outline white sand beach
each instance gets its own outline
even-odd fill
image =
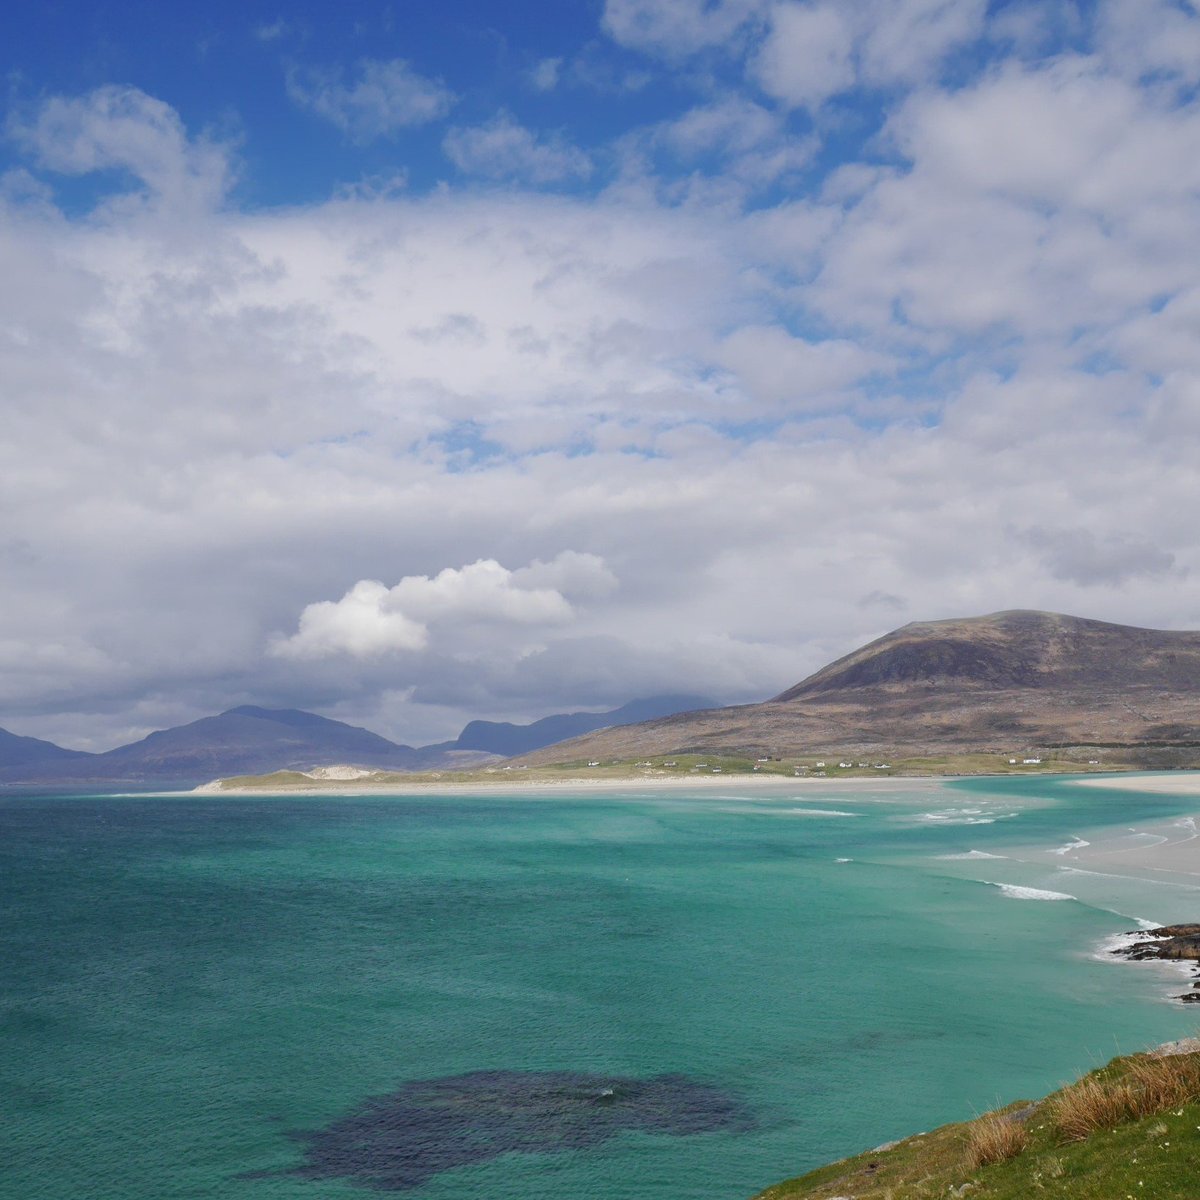
[[[1077,786],[1108,788],[1177,795],[1194,795],[1200,798],[1200,771],[1181,771],[1158,774],[1128,773],[1076,780]]]
[[[390,781],[386,783],[373,783],[335,774],[325,774],[308,784],[289,783],[274,792],[268,787],[225,787],[219,779],[202,785],[185,794],[217,794],[226,796],[285,795],[433,795],[446,794],[525,795],[579,793],[617,794],[654,792],[741,791],[786,795],[800,789],[828,789],[869,792],[892,790],[899,785],[932,782],[922,777],[877,778],[761,775],[749,773],[691,774],[647,774],[608,778],[510,779],[455,781],[451,775],[441,780]],[[939,783],[951,778],[937,777]]]

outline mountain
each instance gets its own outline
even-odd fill
[[[706,708],[711,702],[704,698],[686,695],[662,695],[631,702],[616,709],[601,713],[581,712],[552,715],[526,725],[478,720],[469,722],[453,745],[456,749],[482,751],[505,757],[523,754],[606,727],[629,725],[681,712]]]
[[[93,757],[85,752],[65,749],[51,742],[31,737],[17,735],[0,728],[0,769],[38,763],[55,763],[60,764]]]
[[[802,754],[913,757],[1060,748],[1094,748],[1097,755],[1128,765],[1173,766],[1200,764],[1200,632],[1150,630],[1052,613],[1018,610],[977,617],[910,624],[850,653],[764,703],[688,713],[595,733],[522,757],[528,764],[629,758],[688,752],[785,756]]]
[[[420,753],[411,747],[399,745],[366,730],[300,710],[272,710],[250,706],[241,706],[185,725],[150,734],[139,741],[101,754],[84,754],[53,748],[70,759],[53,757],[16,763],[0,771],[0,779],[10,782],[49,783],[199,783],[220,774],[249,773],[344,762],[403,770],[419,765]]]
[[[404,771],[471,767],[608,725],[639,721],[707,703],[690,696],[660,696],[634,702],[607,713],[577,713],[552,716],[524,726],[482,721],[468,723],[457,740],[417,748],[393,742],[368,730],[301,710],[241,706],[184,725],[152,733],[139,741],[99,754],[64,749],[48,742],[0,731],[0,783],[42,785],[190,785],[222,776],[253,774],[340,764]]]
[[[125,777],[157,778],[165,775],[208,780],[215,773],[251,773],[264,770],[309,767],[316,764],[351,762],[357,765],[407,770],[418,756],[416,751],[361,728],[295,709],[274,710],[242,705],[215,716],[152,734],[139,741],[96,756],[91,766]]]

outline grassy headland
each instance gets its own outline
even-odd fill
[[[1075,1200],[1195,1200],[1200,1191],[1200,1042],[1191,1039],[1173,1048],[1192,1052],[1161,1057],[1154,1053],[1119,1058],[1038,1102],[1020,1101],[965,1123],[949,1125],[826,1166],[761,1192],[755,1200],[919,1200],[968,1196],[973,1200],[1021,1200],[1041,1196]]]

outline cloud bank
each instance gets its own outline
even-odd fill
[[[331,187],[328,200],[257,209],[236,199],[247,166],[234,142],[188,126],[168,102],[124,85],[41,99],[13,112],[6,127],[20,160],[0,185],[0,374],[6,382],[6,436],[0,444],[0,557],[6,581],[0,643],[0,725],[91,747],[242,701],[310,706],[413,742],[448,736],[472,716],[518,719],[683,689],[742,701],[774,694],[840,652],[905,621],[1032,606],[1163,627],[1200,627],[1197,457],[1200,450],[1200,273],[1200,134],[1193,8],[1146,1],[1140,21],[1105,3],[1065,40],[1046,12],[921,1],[859,10],[796,3],[609,0],[598,37],[690,90],[674,111],[590,142],[499,107],[489,116],[450,108],[463,87],[397,58],[293,75],[292,98],[357,143],[427,126],[433,152],[465,181],[402,193]],[[569,62],[537,86],[567,87]]]

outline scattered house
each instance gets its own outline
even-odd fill
[[[722,773],[723,768],[719,767],[715,767],[717,768],[712,768],[712,773]]]
[[[756,760],[759,764],[763,763],[767,763],[771,761],[769,757],[761,757]]]
[[[1040,757],[1026,757],[1021,761],[1026,765],[1037,765],[1041,764],[1042,760]]]
[[[1099,765],[1099,760],[1091,759],[1093,760],[1088,760],[1088,765]]]
[[[600,765],[599,760],[591,760],[587,763],[589,767],[599,767]]]
[[[842,761],[838,763],[838,768],[846,769],[851,768],[853,764],[849,762]]]
[[[697,763],[695,769],[708,769],[708,764],[706,763]]]
[[[1015,758],[1009,758],[1008,762],[1011,766],[1017,764],[1018,760]]]
[[[823,777],[827,774],[826,773],[825,771],[818,771],[814,773],[817,776]]]
[[[672,760],[673,761],[665,761],[663,765],[668,768],[672,768],[677,766],[677,762]]]
[[[884,763],[874,764],[874,769],[890,769],[890,764]]]
[[[815,764],[817,768],[823,768],[826,766],[826,762],[818,762]]]

